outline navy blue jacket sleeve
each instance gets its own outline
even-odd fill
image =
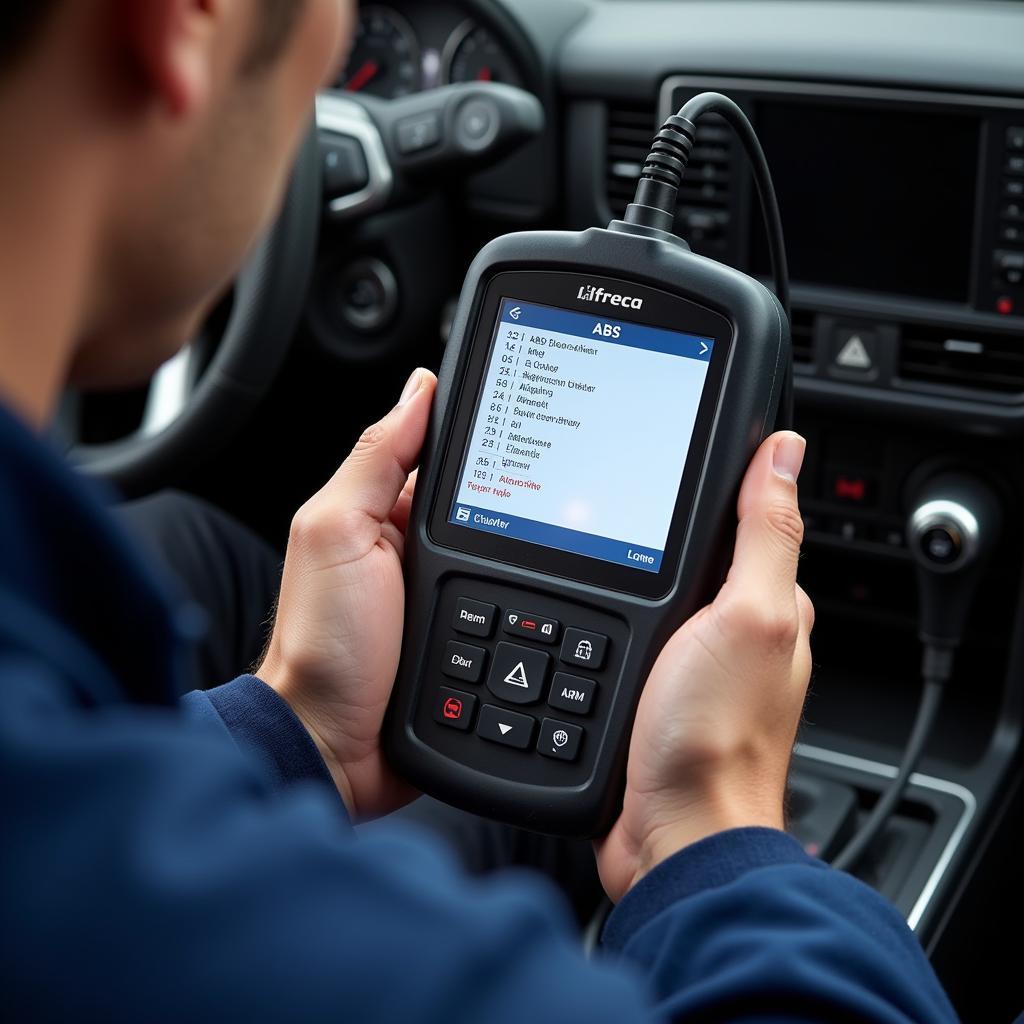
[[[956,1022],[956,1015],[913,934],[897,911],[871,888],[807,855],[795,840],[779,831],[752,828],[725,832],[692,845],[657,867],[625,896],[609,919],[602,939],[606,948],[633,962],[646,975],[660,1009],[670,1019],[755,1024],[848,1021],[922,1024]]]
[[[331,776],[314,742],[288,704],[270,687],[254,675],[243,675],[228,683],[208,691],[194,691],[182,697],[182,707],[188,717],[235,741],[240,749],[253,755],[262,762],[272,788],[279,792],[297,783],[308,781],[322,782],[335,793]],[[344,805],[338,797],[338,803],[344,812]]]
[[[357,839],[339,814],[338,801],[286,707],[250,678],[188,703],[193,722],[171,709],[125,705],[75,707],[61,678],[32,658],[0,658],[0,780],[3,930],[0,981],[13,1018],[122,1021],[241,1020],[476,1022],[645,1022],[697,1013],[698,1019],[742,1021],[804,1020],[949,1021],[953,1016],[912,936],[892,910],[865,888],[794,853],[784,837],[748,830],[722,835],[681,853],[642,881],[613,913],[600,962],[585,960],[558,893],[525,873],[484,880],[468,878],[424,836],[400,831]],[[256,760],[242,748],[263,750]]]
[[[263,761],[253,760],[211,722],[190,725],[176,709],[123,705],[83,708],[70,705],[66,682],[34,659],[0,657],[0,819],[4,826],[0,852],[0,980],[6,1012],[15,1020],[380,1022],[605,1022],[644,1021],[652,1016],[641,986],[629,970],[585,961],[567,911],[555,890],[525,873],[487,882],[470,878],[421,834],[399,830],[359,840],[339,816],[337,796],[318,780],[297,781],[278,793]]]

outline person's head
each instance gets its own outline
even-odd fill
[[[293,157],[307,125],[315,93],[345,57],[354,21],[354,0],[4,0],[0,7],[0,123],[4,152],[0,186],[19,190],[25,209],[40,205],[40,189],[51,189],[50,203],[60,203],[66,228],[51,239],[55,272],[67,255],[61,248],[81,247],[91,266],[79,297],[71,377],[82,386],[117,385],[142,379],[190,338],[209,305],[236,272],[247,250],[276,213]],[[17,216],[4,209],[9,223],[2,240],[9,250]],[[21,230],[29,246],[30,223]]]

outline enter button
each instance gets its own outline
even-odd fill
[[[589,713],[597,686],[596,681],[559,672],[555,674],[547,703],[552,707],[572,713],[583,715]]]

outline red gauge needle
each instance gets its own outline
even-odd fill
[[[492,70],[488,67],[482,67],[478,73],[477,78],[478,81],[492,81]]]
[[[359,69],[352,74],[345,86],[345,91],[358,91],[364,88],[377,74],[380,69],[379,63],[372,58],[365,61]]]

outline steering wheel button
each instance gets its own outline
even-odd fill
[[[430,112],[425,114],[411,116],[398,122],[396,130],[399,151],[404,155],[420,152],[437,144],[441,137],[441,128],[439,115],[435,112]]]
[[[323,168],[323,182],[325,194],[331,199],[356,192],[366,187],[369,181],[369,175],[366,160],[361,146],[356,139],[324,134],[320,136]]]
[[[497,137],[500,127],[500,112],[492,100],[473,99],[468,101],[459,109],[455,124],[455,135],[457,143],[467,152],[477,152],[486,149]]]

